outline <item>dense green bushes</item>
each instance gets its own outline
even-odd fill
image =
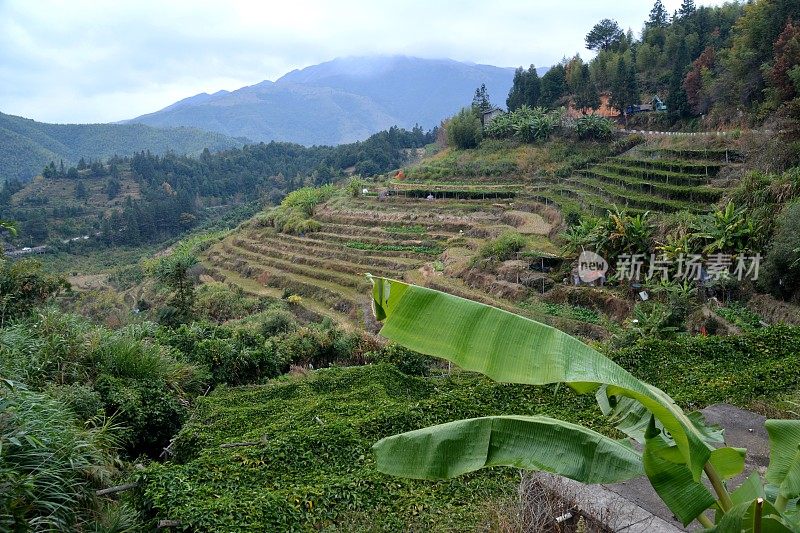
[[[515,258],[517,253],[523,250],[527,244],[527,239],[522,234],[512,231],[508,231],[495,238],[484,243],[481,247],[479,254],[483,259],[490,259],[498,261],[503,261]]]
[[[324,185],[320,187],[303,187],[288,194],[279,206],[266,212],[261,219],[261,223],[271,225],[281,232],[293,234],[300,234],[317,231],[322,227],[317,221],[312,219],[314,207],[330,199],[338,189],[331,185]]]
[[[455,419],[503,413],[553,416],[607,430],[591,395],[577,396],[567,389],[499,384],[471,373],[458,372],[426,378],[410,377],[385,364],[365,367],[328,369],[305,376],[280,378],[265,386],[242,389],[219,389],[201,402],[194,419],[185,426],[175,444],[178,462],[151,465],[142,476],[141,503],[150,517],[178,519],[194,530],[315,528],[336,527],[350,530],[397,529],[472,529],[485,523],[485,502],[515,492],[515,469],[493,469],[443,482],[416,481],[385,477],[376,472],[370,446],[381,437]],[[800,328],[769,327],[738,337],[678,337],[672,340],[641,340],[612,355],[617,362],[672,395],[684,407],[696,408],[722,401],[748,407],[754,399],[775,400],[795,389],[800,378]],[[395,347],[387,349],[380,359],[411,362],[412,358]],[[222,443],[249,442],[253,445],[234,449],[220,447]],[[414,374],[424,372],[425,364],[409,366]]]
[[[375,470],[371,447],[376,440],[391,433],[461,417],[486,415],[498,412],[565,412],[570,421],[591,421],[592,398],[580,398],[563,389],[557,392],[533,387],[495,384],[474,375],[461,373],[424,379],[405,375],[388,364],[357,367],[325,369],[311,374],[280,378],[265,386],[242,389],[219,388],[200,403],[195,417],[184,427],[175,443],[176,462],[150,465],[141,477],[140,502],[150,517],[180,520],[185,527],[196,531],[242,530],[299,530],[335,527],[350,531],[399,530],[464,530],[487,527],[486,502],[515,492],[519,474],[510,469],[495,469],[447,482],[408,481],[388,478]],[[220,444],[251,441],[251,446],[221,449]]]
[[[474,148],[479,145],[482,137],[482,128],[481,121],[477,111],[471,108],[464,108],[446,123],[446,128],[448,144],[457,148],[464,149]]]
[[[622,366],[668,393],[684,408],[694,408],[718,402],[727,402],[746,407],[756,400],[765,402],[795,391],[800,378],[800,328],[785,326],[772,326],[750,331],[738,336],[678,336],[671,340],[645,339],[622,349],[612,357]]]

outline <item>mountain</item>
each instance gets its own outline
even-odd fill
[[[184,127],[161,129],[141,124],[55,124],[43,123],[16,116],[0,113],[0,184],[10,179],[26,180],[41,172],[44,166],[51,161],[63,161],[67,166],[76,164],[80,158],[93,159],[103,159],[116,155],[130,155],[137,151],[148,150],[156,155],[170,151],[182,154],[199,154],[205,148],[217,150],[239,146],[249,141],[243,138],[236,139],[220,134]]]
[[[288,73],[274,82],[266,81],[230,92],[221,91],[212,95],[204,93],[187,98],[156,112],[138,117],[129,121],[154,126],[189,126],[236,136],[244,136],[258,141],[283,140],[307,145],[320,144],[340,144],[360,140],[394,125],[410,128],[417,124],[428,130],[469,103],[476,88],[483,82],[497,105],[503,105],[512,83],[514,69],[460,62],[447,59],[426,59],[403,56],[370,56],[341,58]]]

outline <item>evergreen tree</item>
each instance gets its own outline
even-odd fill
[[[578,78],[578,86],[575,95],[575,107],[580,110],[593,109],[600,105],[599,95],[595,85],[592,81],[591,78],[588,64],[582,64],[580,68],[580,74]]]
[[[616,49],[624,35],[623,31],[619,26],[617,22],[611,19],[603,19],[595,25],[585,37],[585,45],[587,49],[596,51]]]
[[[506,102],[507,107],[509,111],[514,111],[523,105],[527,105],[531,107],[538,105],[541,91],[541,81],[534,65],[531,65],[527,71],[520,67],[516,69],[511,89]]]
[[[482,83],[476,90],[472,102],[472,106],[478,113],[482,113],[488,111],[493,107],[491,103],[489,95],[487,90],[485,84]]]
[[[681,41],[673,66],[668,88],[669,92],[666,103],[669,111],[678,117],[687,116],[689,109],[686,92],[683,85],[685,73],[689,66],[689,60],[687,48],[685,42]]]
[[[655,4],[650,13],[649,19],[646,23],[647,27],[661,28],[666,27],[668,23],[668,14],[661,0],[656,0]]]
[[[561,64],[557,64],[550,69],[541,79],[541,92],[539,104],[544,107],[556,107],[563,96],[567,94],[568,90],[565,67]]]
[[[692,15],[695,13],[696,9],[694,0],[683,0],[683,1],[678,11],[678,18],[684,18]]]
[[[78,182],[75,189],[75,198],[80,200],[84,199],[88,197],[88,192],[82,180]]]
[[[525,81],[525,96],[524,103],[529,106],[532,107],[538,106],[541,94],[541,81],[535,67],[532,63],[529,67]]]

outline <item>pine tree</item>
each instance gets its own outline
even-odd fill
[[[656,0],[655,4],[650,13],[649,20],[645,23],[649,27],[665,27],[668,23],[668,14],[661,0]]]
[[[683,0],[683,1],[678,11],[678,18],[684,18],[692,15],[695,13],[696,9],[694,0]]]
[[[555,107],[559,104],[559,100],[568,92],[565,67],[561,64],[557,64],[550,69],[541,79],[541,92],[539,101],[539,105],[545,107]]]
[[[481,86],[476,89],[475,94],[473,98],[472,105],[473,109],[474,109],[481,113],[488,111],[493,108],[492,106],[488,92],[485,85],[482,82]]]
[[[515,72],[511,88],[506,101],[506,105],[509,111],[514,111],[522,105],[524,104],[525,94],[525,79],[526,77],[525,72],[521,66],[515,70]]]

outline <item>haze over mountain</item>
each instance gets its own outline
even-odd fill
[[[236,139],[220,134],[187,127],[167,128],[156,128],[142,124],[52,124],[39,122],[16,116],[0,113],[0,184],[9,179],[26,180],[41,172],[44,166],[50,162],[63,160],[67,166],[76,164],[80,158],[91,159],[105,159],[115,155],[131,155],[135,152],[147,150],[156,155],[171,151],[179,154],[198,155],[205,148],[215,151],[245,144],[249,139]]]
[[[266,81],[233,91],[220,91],[211,95],[203,93],[187,98],[156,112],[138,117],[129,121],[156,126],[190,126],[235,136],[243,136],[258,141],[280,140],[306,144],[341,144],[366,138],[371,134],[395,125],[411,129],[416,123],[427,129],[437,125],[443,119],[469,104],[476,88],[483,82],[496,104],[503,105],[512,83],[514,69],[460,62],[447,59],[426,59],[403,56],[370,56],[341,58],[290,72],[274,82]]]

